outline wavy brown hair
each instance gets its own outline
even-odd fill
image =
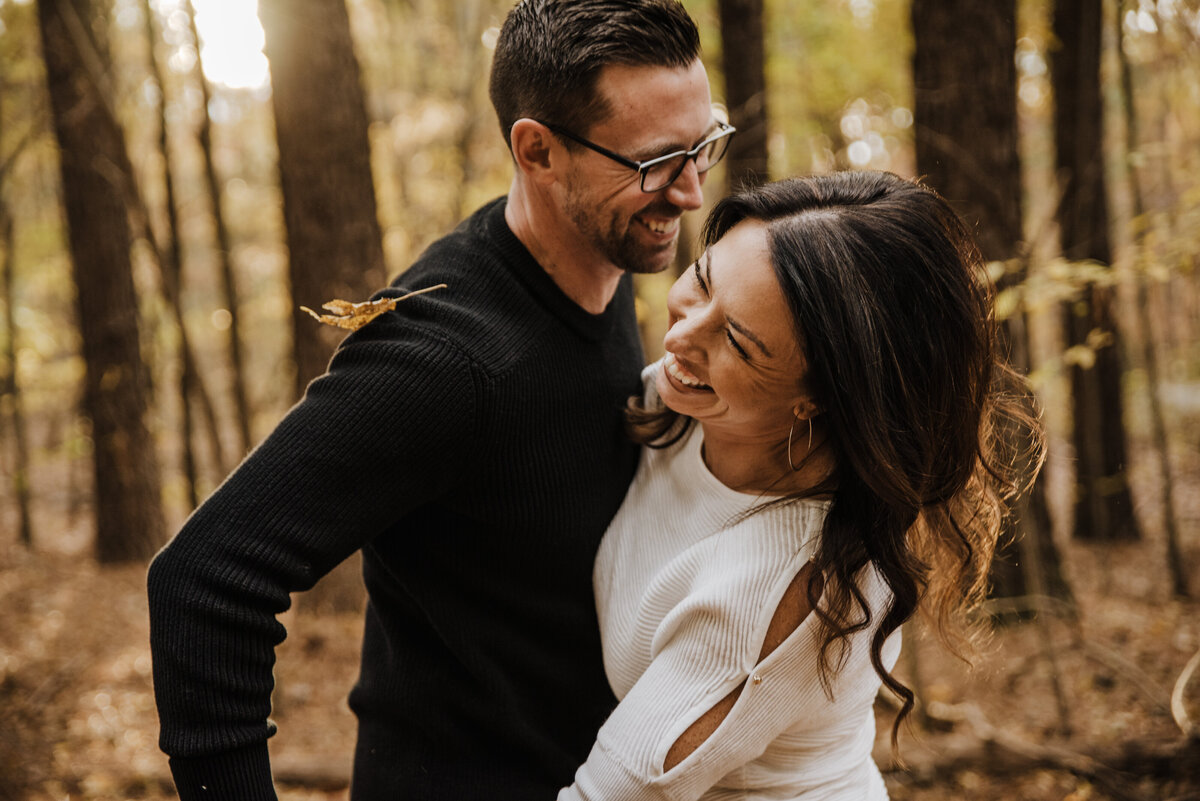
[[[871,629],[870,659],[882,682],[903,701],[891,735],[895,748],[899,726],[914,706],[913,692],[886,669],[881,652],[886,639],[921,608],[930,615],[944,644],[964,659],[972,646],[965,612],[983,600],[1006,503],[1031,481],[1042,463],[1043,435],[1030,392],[999,356],[991,286],[979,251],[967,226],[933,189],[888,173],[862,171],[785,180],[743,190],[719,202],[705,223],[701,239],[709,247],[740,221],[751,219],[766,223],[772,265],[790,310],[808,370],[803,378],[820,410],[835,468],[821,485],[774,502],[785,503],[820,494],[832,498],[814,561],[826,581],[809,584],[809,603],[826,629],[819,662],[825,684],[844,662],[850,634]],[[682,437],[692,422],[664,408],[644,409],[635,399],[628,418],[636,440],[663,448]],[[855,577],[870,563],[892,592],[884,610],[871,609]]]

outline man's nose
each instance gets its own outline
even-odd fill
[[[676,206],[685,210],[692,210],[699,209],[703,203],[702,185],[704,178],[699,173],[694,159],[689,159],[683,170],[673,183],[665,189],[667,200]]]

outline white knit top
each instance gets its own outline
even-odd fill
[[[824,501],[805,501],[741,516],[746,510],[769,500],[731,490],[714,477],[702,461],[703,434],[695,425],[686,438],[665,450],[644,449],[637,475],[600,548],[594,574],[606,672],[620,704],[600,730],[590,756],[558,801],[634,801],[641,799],[803,799],[807,801],[879,801],[888,795],[871,753],[875,732],[872,705],[880,683],[869,661],[869,631],[852,635],[847,660],[833,678],[831,699],[819,682],[817,618],[813,614],[757,665],[768,625],[788,585],[813,555],[828,506]],[[744,688],[725,720],[703,744],[666,774],[662,769],[668,750],[690,725],[739,685]],[[872,568],[862,572],[862,587],[879,621],[888,591]],[[899,634],[888,640],[883,655],[889,670],[899,653]]]

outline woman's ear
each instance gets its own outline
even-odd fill
[[[800,420],[812,420],[821,414],[823,410],[808,396],[804,396],[796,402],[793,408],[793,415]]]
[[[530,179],[539,183],[546,183],[554,178],[552,151],[559,146],[550,130],[540,123],[528,118],[521,118],[514,123],[510,131],[510,143],[517,168]]]

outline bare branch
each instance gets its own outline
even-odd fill
[[[1189,718],[1185,703],[1185,691],[1188,683],[1200,665],[1200,650],[1198,650],[1189,661],[1176,681],[1171,697],[1171,712],[1174,720],[1186,737],[1193,738],[1200,738],[1200,727]]]
[[[1095,642],[1083,641],[1083,646],[1088,656],[1122,673],[1133,682],[1151,702],[1164,712],[1169,711],[1166,690],[1135,663],[1118,653]]]
[[[988,722],[979,708],[973,704],[948,704],[933,702],[929,705],[931,714],[941,719],[961,721],[967,724],[974,734],[988,746],[1001,750],[1030,763],[1064,770],[1093,782],[1114,798],[1124,801],[1150,801],[1137,790],[1127,776],[1087,755],[1055,745],[1031,743],[995,727]]]
[[[35,122],[25,134],[21,138],[13,149],[0,163],[0,185],[2,185],[7,176],[7,174],[16,163],[18,159],[29,145],[36,137],[40,131],[40,126]]]

